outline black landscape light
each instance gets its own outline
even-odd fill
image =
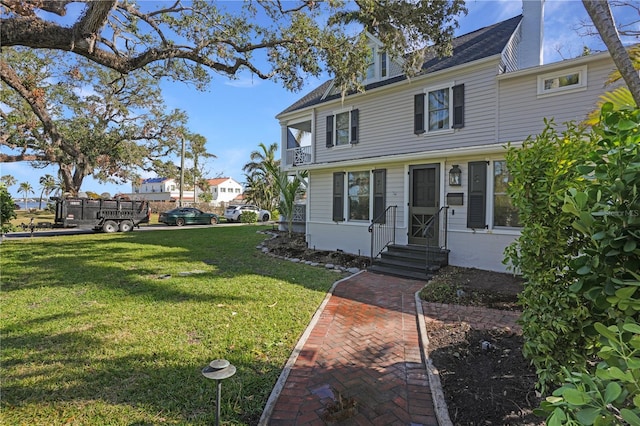
[[[216,417],[215,426],[219,425],[220,418],[221,382],[223,380],[229,378],[236,373],[236,367],[230,364],[229,361],[222,359],[218,359],[213,361],[207,366],[202,369],[203,376],[209,379],[215,380],[217,385],[216,398]]]

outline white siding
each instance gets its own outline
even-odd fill
[[[347,98],[344,104],[338,102],[318,108],[316,127],[316,163],[324,163],[359,158],[369,158],[390,155],[487,144],[495,141],[495,110],[486,104],[493,105],[497,97],[495,80],[498,64],[498,60],[460,72],[441,74],[436,78],[417,78],[408,82],[401,83],[393,88],[386,88]],[[414,113],[414,95],[421,93],[427,88],[444,87],[452,83],[465,85],[465,127],[459,130],[425,134],[418,136],[413,133]],[[326,117],[334,112],[347,108],[359,109],[359,144],[326,148]]]
[[[516,235],[502,234],[462,232],[451,232],[449,235],[449,249],[450,247],[449,263],[454,266],[468,267],[472,267],[485,270],[491,270],[501,272],[507,272],[507,267],[502,262],[505,247],[515,240]]]
[[[613,62],[604,58],[587,64],[587,89],[559,94],[537,96],[537,77],[546,73],[543,68],[539,72],[511,78],[501,79],[498,83],[500,88],[498,121],[500,142],[519,142],[531,135],[539,134],[544,128],[543,118],[553,119],[560,129],[564,128],[564,123],[570,121],[580,122],[584,120],[589,112],[595,109],[599,96],[606,91],[613,90],[614,86],[603,88],[604,82],[614,69]],[[576,66],[569,62],[565,68],[569,69]]]
[[[505,47],[503,55],[503,59],[505,70],[506,72],[517,70],[518,68],[518,48],[521,38],[521,26],[519,29],[514,35],[507,46]]]
[[[450,263],[454,265],[500,271],[507,271],[502,263],[504,248],[519,235],[518,229],[498,228],[492,229],[492,179],[493,161],[504,159],[503,152],[497,152],[488,156],[475,156],[451,157],[446,159],[422,158],[417,157],[414,161],[402,163],[376,164],[375,169],[387,169],[387,182],[386,205],[398,205],[397,216],[396,240],[397,244],[407,244],[408,198],[408,170],[410,165],[433,163],[442,163],[440,178],[442,183],[441,205],[446,205],[446,194],[450,192],[464,192],[463,206],[450,206],[448,213],[448,245],[451,250]],[[311,171],[308,197],[309,203],[307,229],[307,241],[310,247],[320,250],[343,250],[348,253],[370,256],[370,235],[367,228],[369,223],[347,221],[336,223],[332,221],[332,195],[333,173],[354,171],[373,170],[373,168],[364,167]],[[474,230],[466,228],[468,198],[467,197],[468,165],[469,161],[489,161],[487,177],[487,221],[490,225],[490,229]],[[462,186],[448,186],[448,172],[455,163],[462,169]]]
[[[504,159],[506,142],[520,142],[530,135],[538,134],[544,128],[543,117],[553,118],[560,127],[568,120],[582,121],[595,106],[600,94],[613,88],[602,85],[614,67],[608,56],[602,54],[497,77],[498,60],[434,76],[416,79],[363,94],[348,97],[343,104],[339,101],[314,108],[316,149],[315,164],[310,167],[307,236],[310,248],[342,251],[369,256],[370,240],[366,222],[332,222],[332,197],[333,173],[381,169],[387,169],[386,205],[398,205],[396,243],[406,245],[409,195],[409,178],[407,173],[411,165],[440,163],[441,205],[446,205],[446,193],[463,193],[463,205],[450,207],[448,214],[450,261],[452,265],[503,271],[507,269],[502,263],[504,248],[520,235],[518,229],[493,227],[493,161]],[[418,136],[413,134],[413,96],[426,88],[453,83],[465,85],[465,128],[456,131]],[[487,161],[486,217],[488,229],[467,229],[468,187],[468,163],[472,161]],[[358,144],[353,146],[325,148],[325,117],[333,111],[350,108],[359,110],[360,135]],[[587,64],[587,88],[553,96],[538,96],[537,91],[537,76]],[[453,187],[448,186],[448,172],[454,164],[462,169],[462,186]]]

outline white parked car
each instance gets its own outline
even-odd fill
[[[265,222],[270,220],[270,211],[262,209],[254,205],[229,205],[224,212],[224,216],[228,222],[241,221],[241,217],[242,213],[247,211],[256,213],[259,221]]]

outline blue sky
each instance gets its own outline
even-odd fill
[[[218,157],[207,161],[206,167],[211,178],[220,175],[232,177],[241,183],[245,181],[242,166],[248,162],[250,153],[257,149],[259,143],[269,144],[279,142],[281,129],[274,116],[325,80],[326,76],[320,79],[310,78],[301,93],[291,93],[276,83],[261,80],[243,72],[235,81],[215,74],[207,91],[199,92],[194,88],[181,83],[163,83],[163,92],[168,109],[178,108],[188,112],[190,131],[203,135],[207,140],[207,150]],[[598,37],[580,37],[576,30],[582,20],[590,21],[580,0],[547,0],[545,4],[544,63],[550,63],[580,55],[585,44],[593,50],[605,50],[604,46]],[[467,0],[468,15],[459,19],[460,27],[456,34],[464,34],[520,14],[522,10],[521,0]],[[35,192],[34,196],[40,193],[39,178],[47,173],[57,175],[57,168],[33,169],[26,163],[2,163],[0,175],[10,174],[15,177],[18,183],[10,188],[10,192],[17,200],[23,196],[17,192],[19,183],[29,181]],[[87,176],[84,181],[82,190],[100,193],[107,192],[111,194],[131,192],[131,185],[101,184]]]

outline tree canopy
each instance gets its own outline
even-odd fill
[[[339,0],[320,1],[306,0],[287,1],[255,0],[243,2],[182,1],[154,4],[143,2],[114,0],[92,1],[48,1],[26,2],[15,0],[4,0],[2,10],[0,31],[3,47],[20,46],[71,52],[124,74],[143,68],[155,77],[165,76],[202,85],[207,83],[211,76],[210,71],[232,77],[245,68],[262,79],[274,79],[290,89],[300,89],[306,74],[318,75],[324,62],[340,87],[356,86],[366,68],[367,60],[366,44],[361,29],[367,30],[382,40],[389,55],[398,57],[408,55],[407,72],[415,72],[427,49],[436,49],[440,55],[450,53],[450,41],[457,26],[456,16],[466,11],[463,0],[413,1],[409,2],[361,0],[350,2]]]
[[[133,179],[136,167],[169,176],[176,172],[160,160],[188,133],[183,127],[187,117],[180,111],[164,112],[157,84],[162,77],[193,84],[200,89],[205,88],[215,73],[234,79],[244,70],[263,79],[272,79],[291,91],[300,89],[306,76],[319,74],[324,67],[343,91],[358,88],[367,67],[369,52],[363,30],[367,30],[382,40],[389,55],[404,58],[408,75],[417,72],[428,49],[443,55],[448,54],[458,14],[466,12],[463,0],[405,2],[361,0],[346,2],[340,0],[320,1],[270,1],[222,2],[195,0],[153,3],[116,0],[90,1],[35,1],[3,0],[0,4],[0,38],[2,42],[0,77],[6,88],[0,101],[9,108],[1,111],[4,120],[1,144],[19,152],[15,155],[2,154],[0,161],[31,161],[35,168],[57,163],[66,191],[77,192],[85,176],[92,175],[99,180],[120,182]],[[90,87],[90,96],[81,96]]]
[[[126,75],[98,65],[81,57],[69,58],[58,52],[45,52],[22,48],[3,48],[3,63],[14,77],[2,80],[2,88],[10,87],[15,90],[2,90],[0,112],[2,117],[0,143],[12,150],[0,154],[1,162],[30,161],[33,167],[40,168],[51,165],[57,166],[65,191],[77,194],[85,177],[91,175],[100,181],[122,182],[135,179],[140,169],[170,175],[174,170],[174,166],[166,161],[166,155],[177,151],[178,139],[189,132],[185,131],[186,115],[178,110],[167,112],[156,80],[144,72],[134,71]]]

